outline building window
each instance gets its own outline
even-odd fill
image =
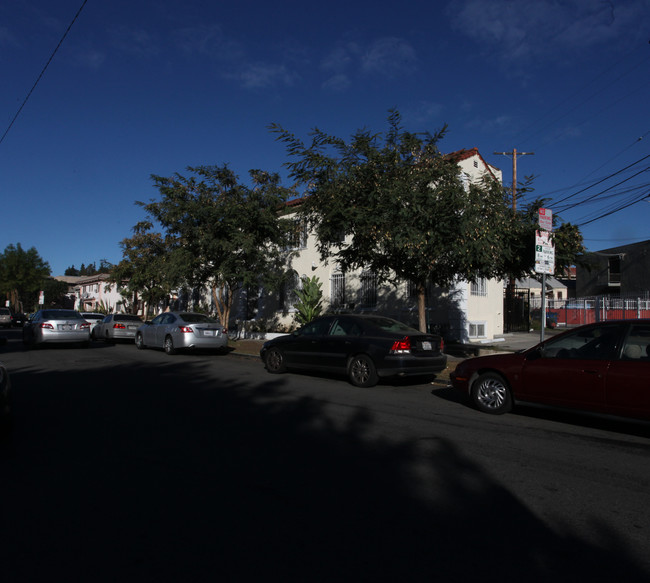
[[[486,338],[486,326],[485,322],[469,322],[469,338]]]
[[[473,282],[471,284],[470,294],[473,296],[487,296],[487,280],[484,278],[480,278]]]
[[[284,311],[295,311],[294,305],[299,301],[296,292],[300,289],[301,285],[300,279],[297,273],[294,271],[287,275],[285,282],[280,291],[280,308]]]
[[[371,272],[363,272],[361,275],[361,308],[375,308],[377,305],[377,275]]]
[[[341,308],[345,306],[345,273],[334,273],[331,277],[331,292],[330,299],[332,308]]]
[[[619,255],[615,257],[609,257],[608,264],[608,285],[613,286],[620,287],[621,281],[621,260]]]
[[[293,228],[290,234],[289,247],[292,249],[305,249],[307,246],[308,230],[306,221],[297,219],[294,222]]]

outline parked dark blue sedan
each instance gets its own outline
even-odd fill
[[[339,373],[347,375],[351,383],[360,387],[374,386],[382,377],[401,376],[433,376],[446,368],[447,358],[443,351],[443,341],[439,335],[422,333],[394,319],[375,315],[328,315],[316,319],[289,335],[279,337],[264,343],[260,353],[268,372],[280,373],[290,370]]]

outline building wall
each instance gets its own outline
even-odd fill
[[[463,341],[489,339],[503,333],[503,282],[499,280],[488,280],[483,282],[481,295],[472,294],[472,285],[467,282],[459,282],[449,289],[430,290],[428,299],[427,320],[430,327],[444,332],[447,338]],[[333,305],[332,292],[335,278],[341,274],[336,263],[330,260],[321,260],[317,250],[316,237],[310,232],[288,267],[294,270],[298,278],[315,276],[322,284],[324,311],[344,310],[358,312],[374,311],[400,320],[417,328],[418,324],[417,300],[407,282],[401,282],[396,285],[384,284],[377,287],[377,304],[370,308],[362,302],[362,270],[345,273],[345,305]],[[282,293],[263,293],[258,305],[256,319],[265,321],[264,325],[269,329],[290,329],[295,326],[295,310],[289,305],[282,306]],[[501,171],[485,163],[477,150],[462,151],[458,163],[467,181],[478,181],[487,173],[501,182]],[[233,308],[232,319],[240,320],[246,317],[247,312],[241,300]]]
[[[76,283],[75,290],[75,310],[89,312],[101,308],[103,309],[107,307],[109,311],[118,312],[123,311],[122,306],[123,298],[116,288],[118,286],[108,284],[106,280],[108,276],[100,274],[100,275],[81,279]]]
[[[576,280],[576,296],[581,297],[600,295],[635,295],[644,296],[650,292],[650,241],[644,241],[639,243],[612,248],[586,254],[585,258],[589,265],[589,269],[578,265]],[[612,277],[610,270],[610,261],[618,262],[620,272],[617,277]]]

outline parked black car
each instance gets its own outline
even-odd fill
[[[292,370],[341,373],[347,375],[351,383],[360,387],[374,386],[382,377],[420,375],[433,376],[446,368],[447,358],[443,351],[443,342],[440,336],[433,334],[425,334],[391,318],[375,315],[328,315],[316,319],[289,335],[282,336],[265,342],[260,352],[268,372],[279,373]]]
[[[11,317],[13,326],[20,327],[24,326],[27,320],[28,319],[26,314],[22,313],[12,313]]]

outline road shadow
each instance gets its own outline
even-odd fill
[[[277,581],[482,581],[573,582],[577,579],[647,581],[649,574],[636,564],[622,542],[606,524],[598,524],[601,543],[596,546],[568,532],[553,532],[510,493],[432,428],[425,451],[418,442],[382,439],[373,428],[377,422],[369,411],[360,407],[343,420],[331,418],[323,401],[290,393],[284,389],[285,377],[270,376],[262,382],[230,378],[215,381],[214,361],[189,359],[150,366],[143,364],[54,373],[23,368],[13,371],[15,423],[13,437],[0,454],[2,516],[0,524],[0,575],[4,581],[128,582]],[[413,472],[415,464],[425,468],[428,478]]]

